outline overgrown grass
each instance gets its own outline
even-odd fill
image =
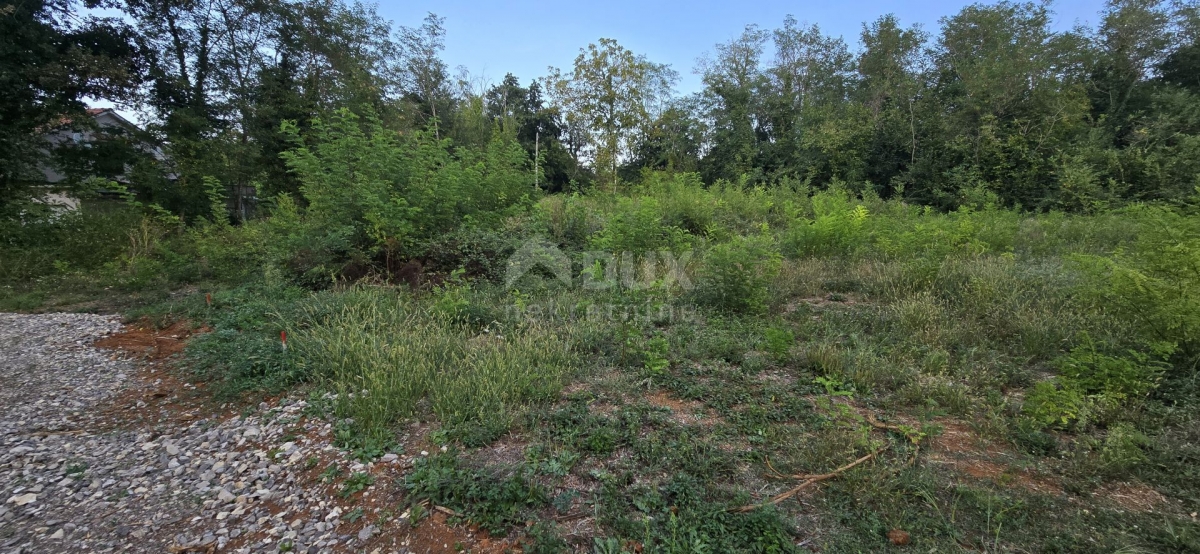
[[[565,548],[603,552],[795,551],[802,544],[838,553],[889,549],[888,530],[904,529],[918,549],[941,551],[1197,551],[1200,535],[1192,513],[1200,509],[1200,450],[1196,326],[1200,225],[1188,209],[1136,206],[1094,215],[1032,214],[988,207],[945,213],[835,190],[704,188],[692,177],[651,174],[629,193],[552,196],[492,229],[465,228],[411,248],[437,275],[418,289],[392,283],[379,265],[374,280],[356,286],[302,269],[352,263],[318,244],[286,253],[260,245],[287,230],[280,218],[236,228],[213,226],[170,234],[90,281],[74,270],[14,283],[5,305],[30,309],[62,296],[68,283],[152,293],[187,284],[197,289],[128,315],[167,319],[185,317],[213,328],[188,348],[188,366],[232,395],[309,386],[317,398],[331,398],[339,444],[371,457],[391,446],[397,427],[415,418],[436,420],[450,453],[425,461],[406,481],[414,500],[433,499],[500,534],[535,520],[527,532],[546,551]],[[599,248],[644,255],[693,253],[682,279],[586,288],[581,273],[603,274],[586,251]],[[519,236],[549,239],[573,261],[571,285],[540,269],[505,285],[505,257]],[[803,497],[743,514],[728,511],[787,487],[774,473],[823,473],[880,448],[884,453]],[[1126,508],[1110,501],[1112,487],[1134,486],[1167,499],[1148,508]],[[554,518],[583,512],[594,520],[594,535],[573,543]],[[490,463],[489,450],[499,438],[520,443],[525,459],[515,465]],[[947,454],[932,445],[938,434],[952,431],[978,440]],[[885,431],[870,425],[864,413],[905,424]],[[137,284],[138,267],[156,268],[153,279]]]
[[[541,326],[479,328],[454,321],[450,316],[421,306],[405,294],[378,288],[362,288],[338,294],[318,295],[289,326],[296,330],[291,341],[301,369],[339,396],[339,415],[350,418],[364,433],[384,433],[403,418],[413,415],[422,401],[445,424],[457,429],[460,437],[469,443],[487,442],[507,430],[513,417],[529,403],[554,399],[577,363],[567,338]]]

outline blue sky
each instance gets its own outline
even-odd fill
[[[876,0],[846,0],[838,2],[788,2],[772,0],[740,4],[726,1],[668,2],[617,0],[598,2],[538,2],[527,0],[504,2],[474,2],[455,0],[425,0],[393,4],[380,3],[379,13],[397,25],[417,26],[429,11],[445,17],[447,30],[445,58],[450,67],[465,66],[473,76],[498,83],[508,71],[518,76],[523,83],[546,74],[547,65],[568,69],[581,47],[602,37],[615,39],[625,47],[658,63],[667,63],[680,73],[679,93],[698,91],[700,78],[692,73],[697,57],[740,33],[746,24],[755,23],[766,29],[777,28],[788,13],[801,22],[817,23],[827,35],[841,35],[854,49],[863,22],[894,12],[905,26],[917,23],[935,35],[940,17],[955,14],[970,2],[947,0],[910,1],[901,3]],[[1096,24],[1102,0],[1060,0],[1052,4],[1056,29],[1067,30],[1077,23]]]

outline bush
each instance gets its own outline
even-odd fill
[[[1156,353],[1179,355],[1183,361],[1177,367],[1195,367],[1195,358],[1200,355],[1200,220],[1169,209],[1144,207],[1132,213],[1146,223],[1131,248],[1119,250],[1111,256],[1077,255],[1074,259],[1087,278],[1079,290],[1100,309],[1131,325],[1135,340]]]
[[[765,233],[749,237],[738,237],[731,241],[712,247],[706,255],[699,271],[696,294],[700,301],[719,310],[743,313],[759,313],[765,311],[769,294],[768,287],[781,270],[782,260],[771,237]]]
[[[142,226],[153,229],[155,238],[159,236],[161,229],[135,208],[119,204],[108,206],[94,206],[89,204],[78,210],[25,221],[0,221],[0,274],[0,282],[25,281],[45,276],[74,272],[95,271],[123,257],[150,255],[147,251],[130,252]]]
[[[627,253],[638,255],[660,250],[682,251],[691,248],[693,237],[682,228],[664,223],[659,202],[653,198],[632,199],[628,198],[619,198],[602,229],[591,238],[591,247],[616,254]]]
[[[1061,386],[1053,380],[1038,382],[1032,391],[1027,394],[1022,408],[1022,412],[1028,422],[1032,423],[1039,429],[1047,427],[1066,427],[1077,421],[1084,416],[1087,405],[1087,401],[1082,392],[1075,388],[1067,386]]]
[[[868,212],[865,206],[857,203],[848,195],[839,191],[825,191],[815,194],[812,199],[813,219],[801,221],[786,233],[783,241],[785,253],[792,257],[852,255],[867,243],[868,236],[865,230]]]
[[[1163,364],[1152,361],[1149,355],[1135,351],[1128,351],[1125,357],[1114,357],[1098,352],[1095,344],[1086,332],[1082,338],[1082,344],[1073,349],[1070,354],[1055,360],[1063,379],[1068,381],[1074,386],[1089,394],[1103,394],[1121,399],[1143,397],[1157,387],[1164,370]]]
[[[672,173],[647,171],[643,175],[643,181],[637,193],[641,196],[654,198],[659,206],[663,225],[680,228],[693,235],[700,236],[706,234],[713,225],[717,201],[709,191],[705,189],[700,176],[694,173]]]
[[[340,110],[327,122],[314,120],[311,141],[302,139],[295,125],[284,126],[296,147],[283,154],[289,168],[300,180],[300,193],[308,205],[302,210],[282,199],[274,218],[283,224],[273,224],[291,257],[282,264],[303,281],[318,280],[348,262],[367,263],[383,253],[412,254],[414,245],[464,226],[497,226],[505,218],[529,207],[535,192],[529,182],[526,153],[512,137],[498,132],[483,150],[466,147],[452,149],[449,140],[437,140],[432,133],[422,132],[400,135],[385,129],[375,117],[360,118],[348,110]]]

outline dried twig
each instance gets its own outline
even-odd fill
[[[451,517],[460,517],[460,514],[453,510],[443,506],[437,505],[433,505],[432,509],[439,512]]]
[[[907,430],[901,426],[883,423],[879,421],[872,413],[868,412],[865,417],[868,423],[873,427],[877,429],[894,431],[908,435]]]
[[[729,510],[738,513],[748,512],[770,504],[777,504],[816,484],[836,477],[855,467],[864,463],[874,458],[889,447],[885,446],[829,473],[811,476],[795,476],[804,479],[800,484],[784,492],[774,496],[766,502],[759,504],[752,504]]]
[[[572,513],[554,517],[555,521],[560,523],[572,521],[585,518],[591,516],[591,512],[583,511],[581,512]]]

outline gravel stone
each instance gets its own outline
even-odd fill
[[[123,391],[145,384],[144,363],[120,351],[94,348],[92,342],[123,329],[118,317],[87,314],[0,314],[0,500],[0,552],[278,552],[285,543],[295,552],[353,551],[380,533],[374,525],[346,525],[328,490],[305,486],[306,464],[319,455],[350,466],[344,454],[329,444],[333,425],[319,420],[304,420],[304,435],[297,438],[295,427],[308,403],[292,397],[258,405],[258,410],[222,418],[165,417],[157,423],[114,421],[114,402]],[[129,410],[151,409],[144,401]]]

